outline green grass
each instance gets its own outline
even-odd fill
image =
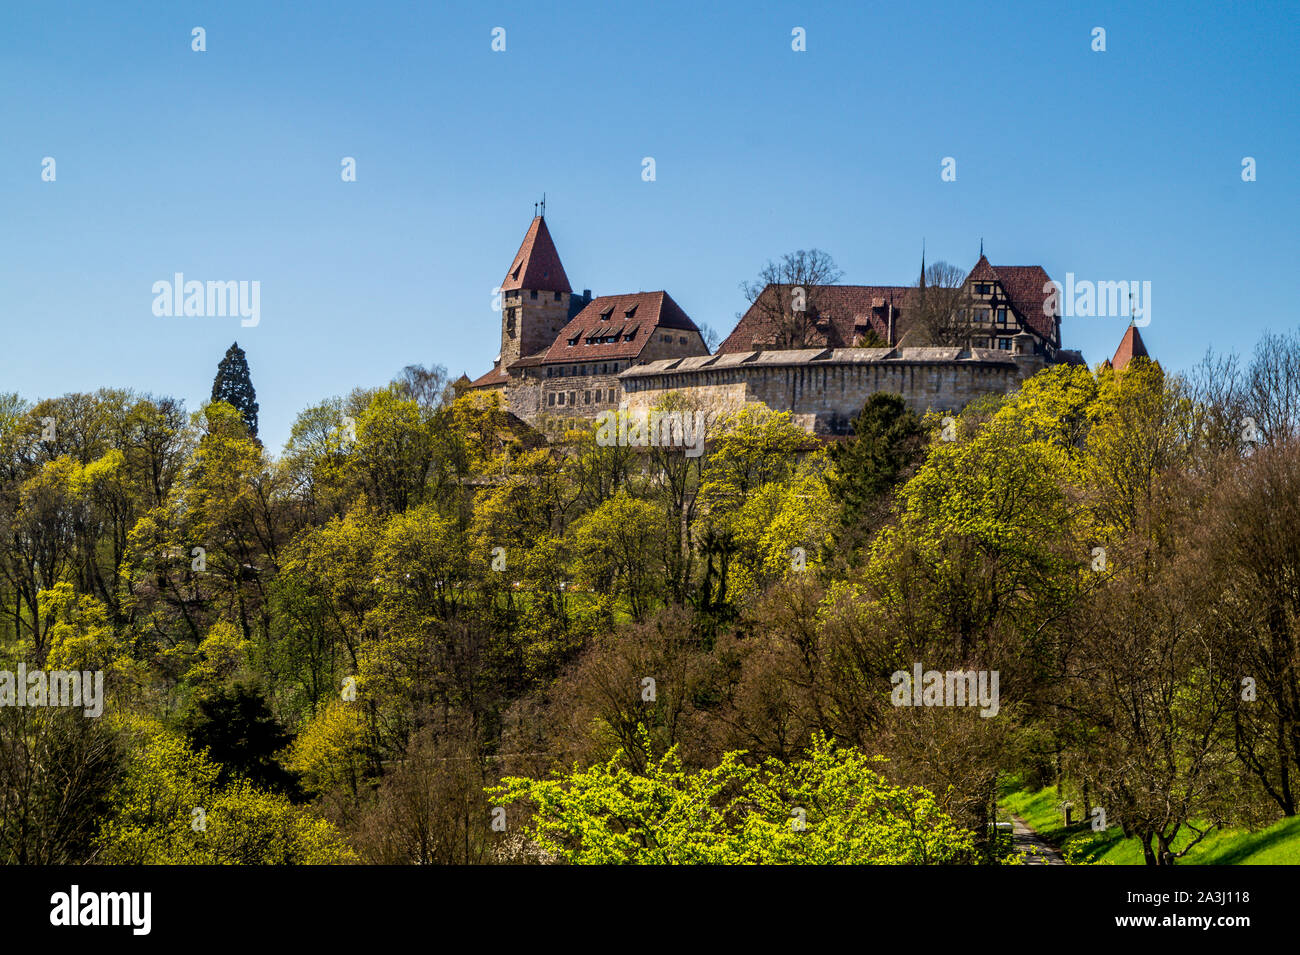
[[[1089,863],[1121,865],[1143,865],[1142,849],[1136,839],[1125,838],[1117,825],[1102,834],[1092,833],[1086,820],[1066,827],[1057,809],[1060,799],[1054,786],[1033,792],[1021,790],[1008,793],[999,801],[1000,815],[1008,817],[1013,812],[1018,815],[1046,841],[1059,849],[1066,840],[1078,840],[1082,848],[1078,858]],[[1177,863],[1184,865],[1222,865],[1243,864],[1300,865],[1300,816],[1282,820],[1262,830],[1227,829],[1213,831]],[[1185,829],[1175,841],[1175,850],[1183,848],[1195,835]]]

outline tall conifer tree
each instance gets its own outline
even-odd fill
[[[244,351],[234,342],[219,365],[212,389],[211,398],[213,402],[221,401],[230,404],[240,412],[251,437],[256,438],[258,433],[258,405]]]

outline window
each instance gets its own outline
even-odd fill
[[[673,342],[672,341],[672,335],[661,335],[661,341],[669,343]]]
[[[997,322],[1000,324],[1005,324],[1007,320],[1007,307],[999,307],[997,310]]]
[[[530,298],[534,300],[538,299],[538,293],[535,289],[530,292]]]
[[[591,391],[584,391],[584,404],[591,404]]]
[[[1011,339],[1007,338],[998,338],[998,348],[1001,350],[1011,350]]]
[[[602,390],[598,388],[595,392],[595,401],[599,404],[601,400]]]
[[[980,323],[988,323],[990,320],[990,310],[986,308],[976,309],[976,321]]]
[[[679,344],[683,345],[687,344],[687,338],[684,336],[679,336]]]
[[[548,405],[553,406],[555,405],[555,394],[551,393],[548,397]]]
[[[559,395],[558,404],[562,406],[565,404],[565,394],[561,392]]]
[[[991,284],[987,283],[977,283],[975,289],[977,295],[988,295],[992,294]]]
[[[600,313],[600,319],[603,321],[608,321],[611,317],[613,310],[612,306],[605,310]]]
[[[569,401],[570,405],[576,405],[576,392],[569,392]]]
[[[576,336],[569,339],[567,345],[571,347],[576,345],[578,341],[578,337]]]
[[[554,300],[556,301],[560,301],[561,299],[561,294],[559,291],[555,291],[557,292],[554,292]]]
[[[985,348],[989,347],[989,343],[988,339],[982,338],[977,338],[972,340],[972,346],[978,348]]]
[[[635,332],[631,334],[625,335],[623,339],[626,342],[632,342],[635,336]]]

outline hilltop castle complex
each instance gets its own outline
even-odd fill
[[[759,401],[776,411],[788,411],[810,432],[842,434],[871,393],[886,391],[901,394],[913,410],[957,410],[979,394],[1016,391],[1021,381],[1049,364],[1083,362],[1080,353],[1061,349],[1060,316],[1049,303],[1049,276],[1041,266],[992,266],[983,255],[948,301],[960,296],[961,333],[954,344],[934,345],[933,323],[925,323],[925,264],[917,287],[828,285],[808,290],[768,284],[713,355],[694,322],[665,290],[592,297],[591,291],[573,292],[543,214],[533,219],[501,285],[501,347],[490,371],[461,387],[499,390],[509,411],[543,431],[550,420],[590,418],[624,404],[631,410],[646,410],[674,391],[701,408],[731,409]],[[796,301],[797,333],[782,320],[787,296]],[[1130,354],[1143,348],[1134,327],[1125,338]]]

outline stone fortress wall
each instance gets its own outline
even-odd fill
[[[773,410],[791,412],[796,423],[812,432],[842,434],[872,394],[882,391],[899,394],[913,411],[957,411],[974,398],[991,393],[1009,393],[1048,363],[1026,344],[1014,351],[929,347],[774,350],[663,360],[635,366],[619,374],[623,400],[631,411],[647,410],[675,391],[689,404],[719,413],[734,410],[748,403],[761,402]]]

